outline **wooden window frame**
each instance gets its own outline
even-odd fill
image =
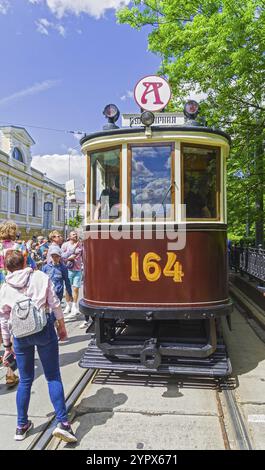
[[[143,218],[132,218],[132,203],[131,192],[132,170],[132,149],[138,147],[136,148],[145,147],[171,147],[171,213],[170,218],[156,218],[155,220],[152,218],[148,219],[144,219],[144,221],[154,223],[164,221],[165,223],[175,221],[175,142],[169,141],[163,142],[142,143],[136,144],[128,144],[127,149],[127,156],[128,154],[127,162],[127,194],[128,214],[130,223],[137,222],[143,222]]]
[[[119,216],[115,219],[105,219],[91,220],[91,204],[92,200],[91,187],[91,178],[92,174],[91,163],[91,156],[96,153],[113,151],[119,149],[119,159],[120,163],[119,170],[120,185],[119,192],[119,203],[121,206],[122,200],[122,189],[123,185],[122,178],[122,145],[118,145],[113,147],[105,147],[94,150],[87,153],[87,184],[86,188],[87,208],[87,223],[93,224],[110,223],[121,222],[122,214],[120,209],[119,212]]]
[[[217,146],[213,146],[205,144],[195,144],[187,142],[181,142],[181,204],[184,204],[184,147],[193,148],[197,148],[209,150],[217,150],[217,154],[216,161],[217,159],[216,172],[216,204],[217,218],[190,218],[186,217],[183,221],[192,222],[201,222],[199,223],[206,222],[204,223],[211,222],[219,222],[222,220],[221,213],[221,196],[222,192],[221,183],[221,147]]]

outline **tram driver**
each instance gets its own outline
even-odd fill
[[[186,204],[186,218],[211,218],[211,213],[203,196],[203,195],[198,192],[195,193],[192,189],[190,182],[186,179],[184,187],[184,204]]]
[[[114,219],[118,218],[119,214],[120,201],[119,180],[119,176],[112,177],[112,178],[110,187],[106,187],[101,193],[100,198],[97,204],[94,215],[94,220],[99,220],[99,219],[103,220]]]

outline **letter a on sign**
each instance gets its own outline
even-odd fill
[[[159,111],[165,108],[170,100],[171,96],[171,91],[170,87],[168,83],[164,78],[157,76],[148,76],[141,79],[137,84],[134,91],[135,100],[140,107],[145,110],[154,112],[155,111]]]

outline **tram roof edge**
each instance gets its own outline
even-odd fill
[[[231,146],[231,139],[230,135],[223,131],[222,130],[205,127],[195,126],[167,126],[169,127],[161,126],[152,126],[152,133],[155,133],[157,131],[191,131],[195,133],[197,132],[199,133],[204,132],[212,134],[220,135],[225,137],[228,141]],[[145,127],[141,127],[137,128],[122,128],[107,130],[100,131],[86,135],[80,140],[80,145],[82,145],[86,142],[95,138],[113,135],[126,134],[145,133]]]

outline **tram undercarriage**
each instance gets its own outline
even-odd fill
[[[97,314],[94,319],[94,332],[89,343],[88,348],[79,365],[85,368],[96,368],[126,371],[159,373],[182,374],[221,377],[229,375],[231,371],[231,366],[221,334],[221,317],[206,315],[210,318],[200,319],[167,319],[153,319],[152,312],[146,312],[145,319],[134,318],[109,318],[103,314]]]

